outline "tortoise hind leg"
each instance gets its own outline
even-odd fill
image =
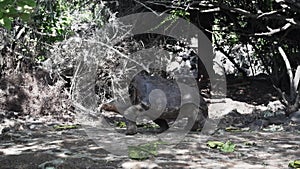
[[[163,132],[169,128],[169,126],[166,120],[164,119],[157,119],[153,121],[155,122],[155,123],[160,126],[160,128],[159,133]]]

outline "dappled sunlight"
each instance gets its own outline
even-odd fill
[[[43,0],[0,0],[0,169],[114,169],[118,168],[131,169],[258,169],[296,168],[300,167],[300,29],[300,0],[235,1],[225,0],[177,1],[147,1],[135,0],[131,1]]]

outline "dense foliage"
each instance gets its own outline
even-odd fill
[[[132,13],[145,11],[170,13],[172,17],[166,20],[176,20],[179,16],[197,25],[209,34],[212,34],[215,49],[223,53],[229,62],[233,63],[236,69],[235,75],[252,76],[261,73],[267,73],[277,88],[289,93],[289,84],[286,63],[278,49],[279,47],[284,50],[291,65],[292,72],[295,73],[297,67],[300,62],[299,56],[300,22],[300,4],[298,0],[260,0],[246,1],[215,0],[201,1],[179,0],[166,1],[154,0],[137,0],[103,1],[99,0],[95,1],[79,0],[59,0],[55,1],[49,0],[0,0],[0,26],[5,29],[0,29],[2,41],[0,47],[2,59],[1,66],[1,74],[6,71],[13,70],[23,70],[30,71],[49,57],[49,53],[53,48],[53,44],[60,42],[71,37],[86,35],[95,30],[102,27],[108,20],[109,17],[115,15],[121,16]],[[204,25],[200,20],[201,15],[210,16],[214,17],[208,17],[211,26]],[[289,100],[295,101],[295,96]]]

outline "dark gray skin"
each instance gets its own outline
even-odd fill
[[[153,120],[156,124],[160,126],[159,132],[163,132],[168,129],[169,129],[169,125],[167,121],[175,121],[179,114],[180,109],[184,107],[187,113],[183,113],[183,116],[188,118],[188,124],[193,124],[190,130],[196,130],[202,128],[205,122],[208,117],[208,110],[207,105],[202,96],[198,95],[200,102],[198,105],[192,103],[188,103],[182,104],[181,95],[179,88],[176,82],[172,80],[168,80],[158,75],[150,76],[147,72],[143,71],[135,76],[131,82],[129,89],[130,97],[133,106],[127,109],[124,113],[126,120],[127,127],[126,134],[129,135],[133,135],[137,133],[136,118],[139,116],[146,116]],[[165,102],[165,106],[161,113],[152,109],[156,104],[150,105],[151,101],[149,94],[154,90],[159,90],[164,92],[166,100],[162,100],[161,102]],[[197,115],[191,114],[188,112],[195,112]],[[158,100],[157,105],[161,103]],[[157,99],[162,98],[158,96]],[[155,96],[153,100],[156,100]],[[149,111],[150,108],[153,111]],[[195,116],[197,117],[195,120]]]
[[[193,125],[190,129],[193,131],[195,131],[199,129],[202,129],[207,118],[208,118],[207,107],[206,105],[199,108],[197,119],[195,119],[192,117],[188,117],[188,124],[193,124]],[[152,121],[155,122],[160,127],[159,132],[160,133],[165,131],[169,129],[169,125],[167,121],[175,121],[179,113],[179,109],[177,112],[169,113],[171,112],[163,112],[162,116]],[[137,133],[137,129],[136,122],[128,119],[126,119],[126,124],[127,128],[126,133],[128,135],[133,135]]]

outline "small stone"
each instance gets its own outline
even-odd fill
[[[254,122],[250,124],[250,129],[256,131],[257,130],[261,130],[263,128],[268,126],[269,124],[270,123],[266,120],[264,120],[258,119],[260,120],[255,120]]]
[[[147,160],[147,161],[140,162],[134,161],[129,161],[122,164],[122,167],[125,169],[142,169],[140,168],[149,169],[157,169],[162,168],[157,165],[157,164]]]
[[[2,134],[6,133],[10,131],[10,128],[8,127],[4,127],[1,132]]]
[[[299,123],[300,125],[300,109],[299,111],[292,113],[290,116],[291,121],[296,122],[294,123]]]
[[[28,128],[31,130],[35,130],[36,129],[36,125],[32,124],[31,126],[30,124]]]

